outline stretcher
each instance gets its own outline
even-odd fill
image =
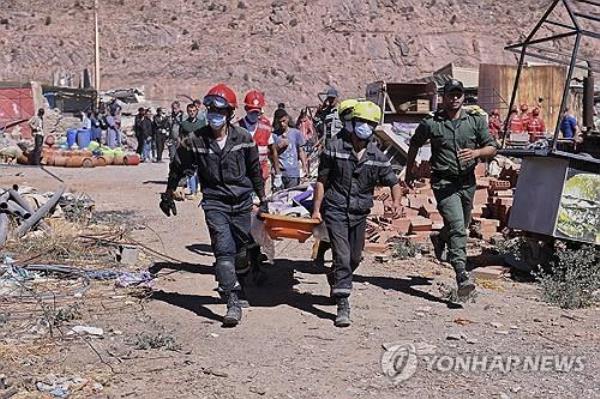
[[[307,239],[311,237],[313,233],[313,229],[321,223],[318,219],[305,218],[268,214],[262,216],[264,220],[265,229],[271,239],[276,240],[285,238],[297,240],[301,243],[305,243]]]

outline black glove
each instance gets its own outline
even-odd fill
[[[162,193],[161,196],[161,200],[159,204],[160,207],[163,212],[168,217],[169,217],[171,212],[175,217],[177,215],[177,211],[175,203],[171,195],[170,195],[166,193]]]
[[[264,214],[268,214],[269,212],[268,203],[266,200],[262,200],[259,205],[257,216],[259,220],[262,220],[263,219],[262,215]]]

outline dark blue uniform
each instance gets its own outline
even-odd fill
[[[182,177],[187,173],[197,172],[203,199],[201,203],[210,235],[213,252],[216,258],[215,270],[220,292],[226,293],[239,290],[240,286],[237,280],[234,260],[237,254],[253,243],[250,234],[252,195],[254,191],[260,198],[264,198],[264,183],[262,178],[257,147],[249,133],[242,128],[229,125],[226,144],[221,150],[213,136],[211,128],[207,126],[197,130],[183,139],[170,166],[168,189],[174,190]]]
[[[398,183],[397,177],[393,171],[389,160],[386,155],[381,152],[373,139],[369,142],[360,160],[354,150],[348,132],[343,131],[328,143],[320,157],[319,172],[319,181],[326,181],[324,198],[322,208],[324,220],[327,227],[333,252],[335,278],[332,292],[335,297],[349,297],[352,286],[352,274],[359,265],[364,247],[366,223],[367,217],[373,205],[373,194],[375,186],[379,185],[391,187]]]

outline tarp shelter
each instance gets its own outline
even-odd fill
[[[75,114],[81,111],[86,112],[93,109],[97,96],[97,92],[92,89],[84,89],[61,87],[42,85],[43,96],[47,99],[50,109],[58,108],[62,113]]]

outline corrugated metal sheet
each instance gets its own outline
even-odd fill
[[[7,87],[0,87],[0,126],[3,126],[9,123],[24,119],[28,119],[35,114],[35,106],[31,87],[19,87],[15,88]],[[31,138],[31,130],[27,123],[22,123],[20,127],[24,138]]]
[[[516,106],[526,102],[530,108],[538,104],[538,98],[544,98],[540,104],[541,114],[549,131],[553,132],[557,122],[566,76],[566,68],[562,66],[542,65],[524,67],[521,76],[517,98]],[[480,64],[478,101],[480,106],[489,112],[496,107],[500,110],[502,118],[506,118],[517,70],[516,66],[502,65]]]

